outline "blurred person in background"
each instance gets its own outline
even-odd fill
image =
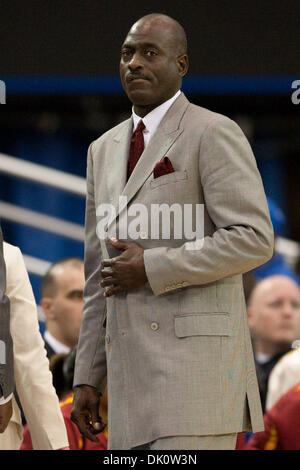
[[[273,407],[283,394],[287,392],[290,388],[300,382],[300,348],[299,346],[295,349],[294,349],[286,354],[281,358],[273,369],[270,375],[269,380],[267,393],[266,406],[267,410]],[[299,333],[297,338],[296,343],[299,342],[300,336]]]
[[[252,334],[256,369],[263,411],[265,411],[265,406],[268,383],[269,376],[273,368],[282,356],[291,349],[293,341],[297,339],[297,335],[299,331],[300,319],[300,302],[299,289],[296,283],[290,277],[279,275],[275,275],[264,279],[255,286],[250,296],[248,304],[248,322]]]
[[[6,293],[10,301],[11,310],[10,315],[10,328],[13,341],[14,373],[16,388],[25,416],[31,430],[34,449],[43,450],[68,449],[68,440],[66,430],[60,410],[58,398],[52,383],[52,377],[42,338],[39,329],[36,304],[22,255],[19,249],[4,242],[4,258],[6,265],[6,278],[7,282]],[[22,424],[20,411],[14,396],[12,402],[12,416],[4,433],[0,434],[0,450],[18,450],[22,441]]]
[[[299,382],[281,396],[274,406],[267,411],[264,416],[264,421],[265,431],[256,433],[252,435],[243,448],[243,450],[300,450],[300,384]]]
[[[78,258],[67,258],[59,261],[52,265],[43,278],[41,285],[41,299],[40,304],[46,319],[46,329],[44,336],[45,346],[49,360],[53,354],[67,354],[77,345],[82,315],[83,305],[84,274],[83,261]]]
[[[71,421],[70,417],[74,394],[72,388],[74,373],[74,367],[76,355],[76,347],[68,355],[64,354],[54,354],[50,360],[50,369],[53,375],[55,381],[61,380],[63,384],[61,388],[60,405],[61,410],[67,431],[70,449],[71,450],[107,450],[107,428],[102,432],[97,435],[99,442],[95,443],[84,437],[80,432],[76,424]],[[21,446],[21,450],[33,450],[30,433],[27,424],[24,428],[23,437],[23,441]],[[101,401],[99,413],[104,423],[107,423],[107,390],[106,388]]]

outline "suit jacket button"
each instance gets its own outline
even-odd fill
[[[152,322],[151,325],[150,324],[152,330],[155,331],[159,329],[159,326],[157,322]]]
[[[110,336],[108,335],[106,335],[105,338],[107,344],[111,343],[110,342]]]

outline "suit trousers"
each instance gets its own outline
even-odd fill
[[[237,434],[233,432],[233,434],[198,436],[171,436],[160,438],[152,442],[135,447],[131,450],[234,450],[236,446]]]

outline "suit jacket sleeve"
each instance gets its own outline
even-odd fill
[[[94,386],[103,394],[106,383],[106,365],[105,342],[105,329],[103,326],[106,314],[106,301],[103,295],[104,291],[100,286],[101,276],[100,272],[101,266],[101,251],[100,242],[96,233],[96,212],[94,198],[93,165],[92,158],[91,145],[88,152],[87,173],[87,188],[86,209],[85,232],[85,285],[84,298],[85,302],[83,312],[79,341],[77,349],[74,378],[74,387],[83,384]]]
[[[14,386],[13,356],[13,346],[10,331],[10,307],[9,300],[5,293],[6,291],[6,268],[3,256],[3,241],[1,227],[0,228],[0,398],[6,398],[13,392]]]
[[[145,268],[150,285],[155,295],[184,286],[206,284],[217,280],[246,272],[266,262],[272,256],[274,243],[272,226],[262,183],[250,145],[238,125],[228,118],[221,116],[208,125],[202,136],[199,153],[199,169],[205,204],[205,209],[216,229],[211,236],[204,237],[201,249],[187,249],[187,242],[178,248],[162,247],[144,250]]]
[[[52,375],[50,371],[43,340],[40,334],[35,300],[22,255],[19,249],[4,243],[4,252],[7,270],[7,294],[10,298],[11,308],[11,332],[14,342],[14,362],[16,389],[30,430],[34,449],[41,450],[48,450],[57,449],[68,446],[67,435],[57,396],[52,383]]]

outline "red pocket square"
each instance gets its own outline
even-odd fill
[[[163,160],[162,160],[155,165],[153,173],[154,175],[154,179],[164,175],[167,174],[171,173],[175,171],[173,167],[171,162],[168,157],[164,157]]]

